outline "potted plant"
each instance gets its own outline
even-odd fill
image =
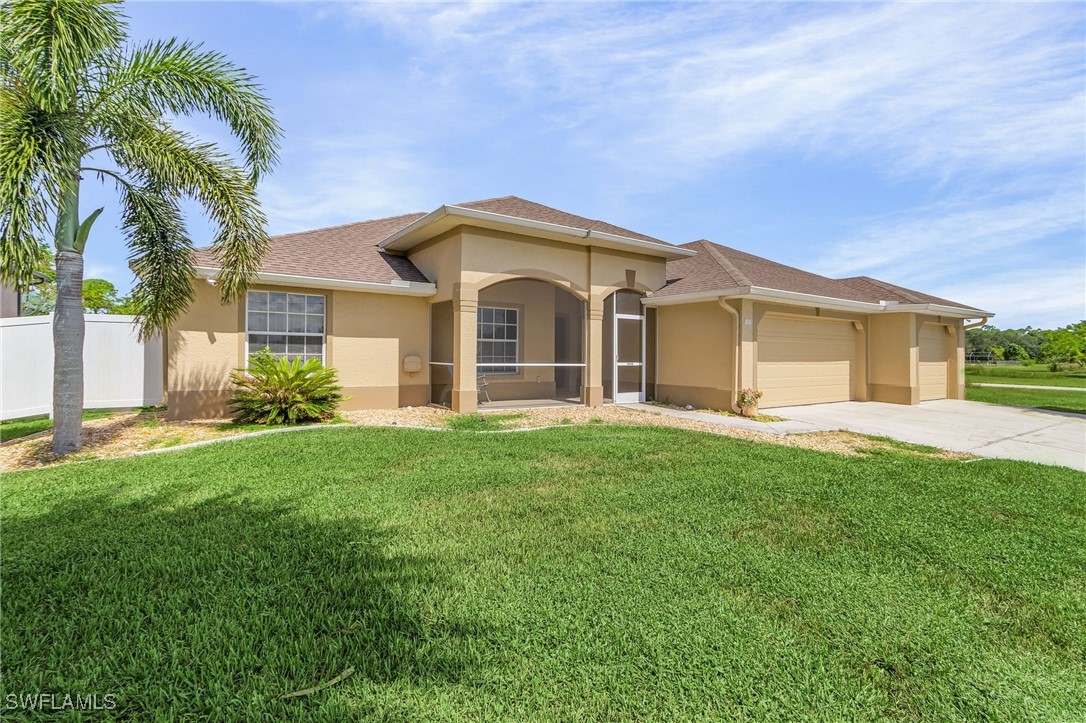
[[[751,418],[758,416],[758,400],[763,396],[763,392],[757,389],[751,388],[745,388],[740,390],[737,396],[737,403],[741,410],[742,416]]]

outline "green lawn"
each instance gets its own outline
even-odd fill
[[[5,475],[1,489],[3,695],[47,691],[116,694],[115,716],[133,719],[314,720],[886,720],[1075,720],[1086,710],[1086,474],[1019,462],[938,460],[892,450],[851,458],[671,429],[599,426],[507,434],[344,428],[265,436],[173,453]],[[355,674],[310,696],[278,701],[277,696],[333,679],[350,667]]]
[[[1070,390],[1065,391],[966,386],[966,400],[1015,406],[1034,407],[1056,411],[1086,414],[1086,392]]]
[[[38,416],[23,419],[8,421],[0,423],[0,442],[6,441],[48,430],[52,428],[52,419],[46,416]],[[92,420],[107,417],[113,414],[115,410],[86,410],[83,415],[83,420]]]
[[[1086,370],[1053,372],[1045,366],[1023,366],[1019,367],[997,366],[984,366],[968,365],[966,369],[966,381],[991,384],[1022,384],[1046,386],[1073,387],[1086,388]]]

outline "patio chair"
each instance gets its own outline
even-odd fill
[[[484,397],[486,402],[491,402],[487,389],[488,383],[485,375],[481,375],[477,377],[477,383],[478,393]]]

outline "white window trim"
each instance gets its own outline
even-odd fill
[[[501,363],[500,367],[513,367],[513,371],[493,371],[489,364],[480,365],[477,359],[476,363],[478,376],[515,376],[521,373],[518,362],[520,358],[520,345],[521,311],[519,307],[488,304],[477,306],[476,339],[477,350],[480,342],[497,341],[493,339],[484,339],[479,336],[479,324],[484,322],[479,321],[479,312],[485,309],[512,311],[516,314],[516,338],[512,340],[514,344],[514,356],[515,362],[509,363]],[[500,366],[495,361],[492,366]],[[507,342],[511,340],[506,339],[501,341]],[[504,321],[504,325],[509,326]]]
[[[272,291],[260,289],[252,289],[246,292],[245,303],[245,352],[244,365],[247,370],[252,352],[249,341],[250,334],[294,336],[314,337],[319,336],[321,340],[321,353],[320,358],[322,366],[326,366],[327,338],[328,299],[326,295],[283,291]],[[307,297],[318,297],[323,299],[323,310],[322,315],[324,323],[324,332],[280,332],[249,330],[249,293],[280,293],[300,295]],[[289,357],[289,354],[272,354],[277,357]]]

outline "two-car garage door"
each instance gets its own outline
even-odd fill
[[[758,343],[757,384],[764,394],[760,404],[769,407],[847,401],[853,398],[853,379],[856,351],[856,331],[852,322],[821,319],[808,319],[766,314],[758,326]]]

